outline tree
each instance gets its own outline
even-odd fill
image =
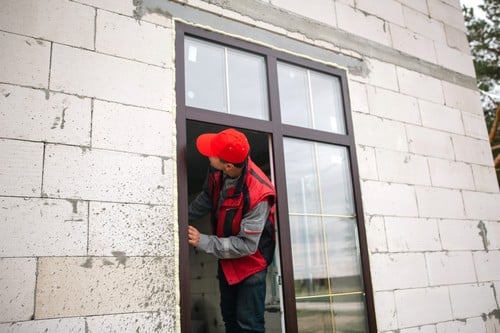
[[[485,19],[475,16],[474,9],[463,6],[463,11],[467,30],[467,34],[476,73],[478,87],[480,91],[484,114],[489,133],[489,138],[495,162],[495,167],[497,171],[497,177],[500,182],[500,135],[499,131],[500,117],[500,62],[499,58],[500,48],[500,1],[496,0],[485,0],[479,7],[485,14]]]

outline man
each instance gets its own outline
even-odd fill
[[[219,258],[219,269],[218,274],[221,297],[221,310],[227,333],[246,332],[265,332],[264,320],[267,266],[272,262],[275,247],[274,230],[274,218],[275,190],[273,185],[265,174],[249,158],[250,147],[245,134],[231,128],[217,133],[202,134],[197,138],[196,145],[198,151],[210,160],[209,172],[202,191],[189,206],[189,221],[195,220],[210,211],[213,235],[202,234],[192,226],[188,226],[188,243],[198,249]]]

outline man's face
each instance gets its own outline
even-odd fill
[[[216,169],[219,170],[225,171],[228,163],[224,163],[217,157],[208,157],[209,161],[210,161],[210,165]]]

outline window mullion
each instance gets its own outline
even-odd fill
[[[228,47],[224,47],[224,58],[225,78],[225,86],[226,108],[227,108],[226,112],[229,114],[231,113],[230,98],[230,94],[229,75]]]

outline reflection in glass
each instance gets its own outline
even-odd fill
[[[334,332],[333,319],[333,311],[330,297],[320,297],[322,298],[302,299],[298,299],[296,304],[298,327],[298,332],[305,333]]]
[[[345,126],[340,81],[337,77],[310,70],[305,68],[284,63],[278,63],[278,81],[280,100],[281,115],[283,123],[303,127],[311,128],[334,133],[345,134]]]
[[[314,128],[325,131],[343,134],[345,134],[345,130],[343,116],[343,109],[341,96],[340,80],[332,76],[321,73],[310,71],[312,102],[312,111],[314,115]]]
[[[366,318],[365,298],[363,294],[342,295],[333,297],[333,306],[335,326],[335,333],[342,333],[368,332],[368,328]]]
[[[285,138],[284,142],[286,182],[287,188],[295,292],[297,303],[299,332],[365,332],[366,322],[360,253],[358,238],[357,222],[355,214],[347,148],[333,145],[289,138]]]
[[[325,297],[319,297],[307,299],[298,299],[296,304],[298,325],[298,331],[302,333],[334,332],[337,333],[357,333],[368,332],[366,317],[364,295],[360,293],[361,294],[344,295]]]
[[[185,85],[186,105],[213,111],[228,113],[259,119],[269,120],[266,71],[264,57],[193,38],[185,37]]]
[[[324,144],[316,144],[318,164],[318,173],[317,178],[321,188],[323,214],[350,215],[354,215],[354,204],[347,148]]]
[[[228,63],[229,101],[229,113],[260,119],[268,120],[267,85],[266,80],[265,63],[263,58],[245,52],[228,49],[228,55],[227,59]]]
[[[226,99],[225,64],[224,63],[224,48],[215,44],[191,38],[185,38],[185,74],[186,86],[185,84],[186,105],[194,107],[208,109],[214,111],[227,112]]]
[[[325,249],[323,228],[320,218],[304,216],[292,216],[290,218],[292,249],[296,297],[329,294],[328,267],[328,263],[324,249]]]
[[[308,80],[306,70],[302,68],[282,63],[278,63],[278,76],[280,103],[282,122],[288,124],[311,128],[312,126],[312,121],[310,118],[310,112],[308,112],[310,108]]]

